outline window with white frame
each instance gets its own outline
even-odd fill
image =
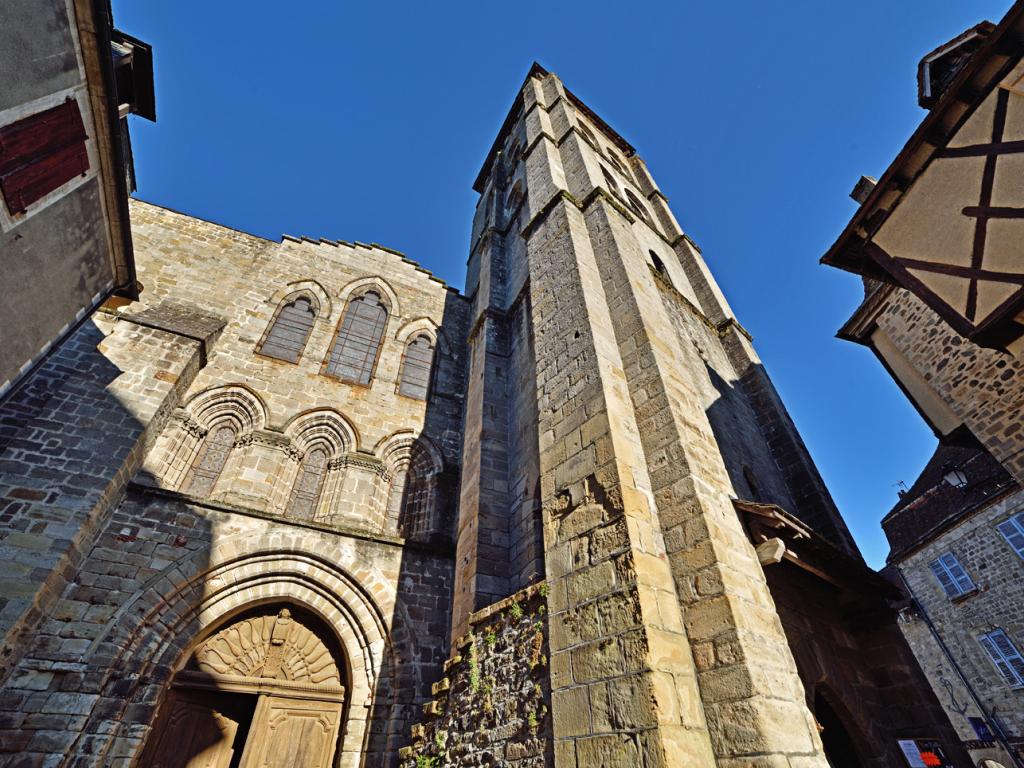
[[[978,640],[989,656],[1000,675],[1007,684],[1014,688],[1024,688],[1024,658],[1004,630],[998,629],[983,635],[979,636]]]
[[[1024,513],[1019,513],[997,525],[997,528],[1020,558],[1024,559]]]
[[[956,597],[975,590],[975,586],[970,576],[952,553],[946,553],[929,564],[930,569],[942,587],[948,597]]]

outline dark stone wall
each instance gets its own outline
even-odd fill
[[[855,764],[867,768],[887,768],[904,764],[897,739],[938,739],[956,766],[972,765],[938,703],[930,691],[928,683],[897,625],[895,615],[883,596],[873,595],[870,585],[859,586],[856,591],[838,588],[787,562],[765,567],[768,584],[805,687],[808,705],[820,723],[829,719],[821,710],[825,705],[837,714],[856,749]],[[826,745],[832,741],[823,734]]]
[[[402,751],[402,768],[440,768],[444,766],[492,766],[496,768],[550,768],[554,765],[548,663],[546,602],[541,585],[532,586],[472,616],[470,633],[457,642],[457,652],[446,665],[446,674],[434,686],[434,699],[424,706],[423,722],[413,729],[413,744]]]

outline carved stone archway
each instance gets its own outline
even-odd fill
[[[312,617],[294,615],[288,607],[264,606],[232,621],[200,643],[174,678],[143,753],[141,764],[161,768],[329,768],[333,762],[343,715],[344,693],[339,652],[331,647],[333,643]]]

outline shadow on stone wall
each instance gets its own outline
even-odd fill
[[[864,565],[857,551],[844,552],[849,535],[761,364],[751,364],[732,385],[709,366],[706,371],[719,396],[706,411],[737,496],[750,493],[753,501],[777,505],[806,524],[830,544],[813,545],[805,539],[797,542],[795,557],[818,571],[814,574],[786,560],[764,566],[766,579],[805,689],[807,703],[821,726],[830,726],[833,733],[821,735],[827,748],[842,750],[844,744],[854,743],[857,751],[850,759],[834,755],[837,766],[847,764],[875,768],[898,764],[902,759],[896,745],[897,739],[941,739],[958,766],[966,756],[897,626],[887,586]]]
[[[106,765],[107,751],[122,722],[147,723],[151,709],[130,709],[132,688],[164,682],[124,663],[123,648],[107,642],[105,636],[143,578],[158,575],[160,557],[172,557],[176,544],[161,515],[150,520],[120,513],[126,484],[199,366],[199,343],[158,328],[109,320],[109,336],[93,321],[86,322],[16,391],[0,405],[0,524],[6,532],[0,543],[0,556],[5,564],[0,595],[0,626],[4,633],[3,666],[5,671],[0,702],[0,751],[18,754],[10,765]],[[195,531],[196,538],[208,541],[208,531]]]
[[[441,677],[450,646],[450,632],[455,530],[459,492],[459,476],[466,369],[465,336],[469,308],[465,300],[448,292],[440,330],[447,338],[447,353],[442,355],[440,343],[421,435],[439,448],[445,464],[432,489],[433,525],[407,541],[401,556],[391,631],[371,705],[365,766],[397,766],[399,749],[410,741],[410,727],[421,718],[423,705],[431,699],[431,684]]]

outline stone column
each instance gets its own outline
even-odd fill
[[[478,259],[477,301],[474,306],[474,322],[468,338],[468,372],[465,405],[459,511],[456,533],[456,561],[453,597],[452,638],[461,637],[468,629],[468,618],[470,614],[509,594],[508,437],[507,429],[508,407],[506,385],[508,370],[508,342],[504,311],[503,255],[499,234],[486,233],[473,258]]]

